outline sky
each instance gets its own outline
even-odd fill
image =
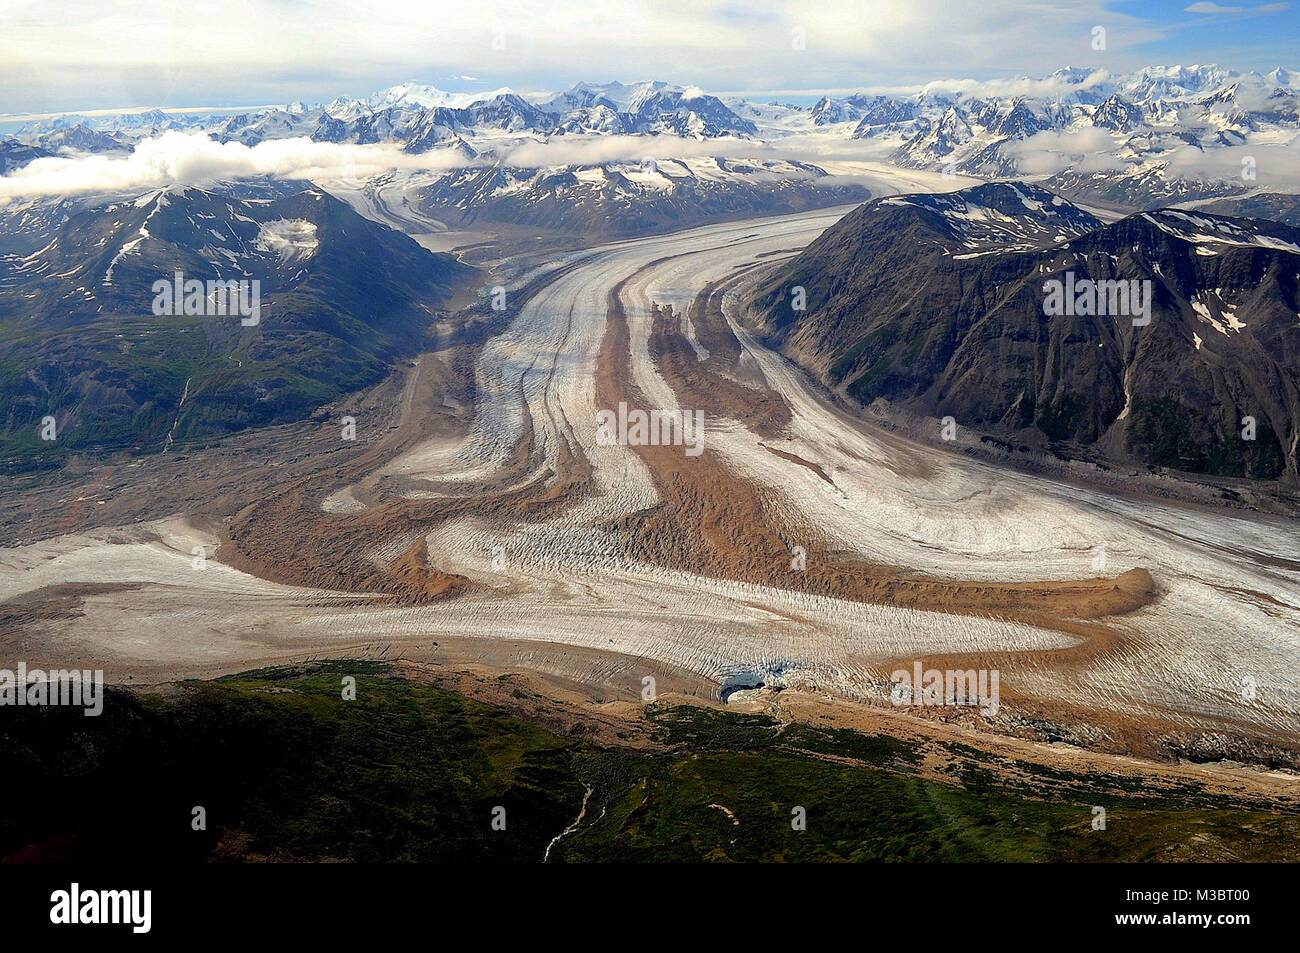
[[[424,0],[417,2],[266,0],[0,0],[0,114],[132,108],[255,105],[361,96],[409,80],[467,93],[507,86],[524,92],[563,89],[577,82],[660,80],[722,92],[790,98],[823,91],[915,85],[938,79],[990,79],[1045,75],[1062,66],[1100,67],[1118,74],[1147,64],[1214,63],[1243,70],[1299,65],[1300,9],[1287,3],[1094,0],[536,0]],[[1097,26],[1105,29],[1104,49],[1095,49]]]

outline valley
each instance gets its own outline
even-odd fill
[[[637,878],[777,881],[760,864],[822,864],[893,936],[1001,931],[1022,938],[1198,931],[1239,943],[1289,916],[1275,865],[1300,862],[1300,69],[1294,4],[838,0],[290,3],[19,2],[0,5],[0,768],[0,898],[7,935],[214,937],[337,944],[456,911],[459,921],[530,932],[581,897],[588,927],[619,916]],[[776,919],[803,926],[794,894]]]
[[[451,672],[522,673],[535,689],[612,719],[639,719],[647,676],[657,698],[722,706],[723,685],[739,679],[763,684],[725,706],[798,719],[812,712],[871,731],[901,719],[981,745],[1018,743],[1049,763],[1087,751],[1103,758],[1253,763],[1228,773],[1243,790],[1268,791],[1297,766],[1300,548],[1291,518],[1127,497],[993,465],[853,418],[798,368],[760,343],[740,308],[748,287],[808,245],[848,211],[842,208],[710,226],[516,263],[495,280],[531,291],[513,304],[500,334],[426,353],[355,406],[335,403],[317,421],[290,425],[272,442],[250,433],[247,453],[199,449],[186,465],[162,456],[134,461],[129,479],[91,468],[83,478],[19,494],[28,539],[0,550],[0,607],[7,621],[6,652],[35,664],[71,658],[121,684],[150,684],[322,657],[400,659]],[[890,673],[919,659],[929,666],[999,670],[1003,699],[992,719],[963,708],[896,707],[890,700]],[[601,443],[595,415],[622,400],[633,406],[704,411],[703,452]],[[235,461],[228,475],[205,474],[200,463],[218,451]],[[339,442],[337,417],[357,416],[359,445]],[[101,506],[94,489],[125,478],[128,485]],[[706,287],[718,289],[716,309],[695,306]],[[1192,774],[1223,776],[1210,764]],[[138,495],[129,485],[166,488]]]

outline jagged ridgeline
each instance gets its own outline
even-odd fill
[[[910,412],[954,417],[960,424],[1070,456],[1101,456],[1219,475],[1295,479],[1300,415],[1300,229],[1280,223],[1168,209],[1134,215],[1108,225],[1044,189],[1021,184],[993,183],[946,195],[905,195],[875,200],[856,209],[767,279],[749,303],[768,340],[813,371],[824,383],[866,405],[880,397]],[[1136,294],[1119,315],[1103,305],[1052,308],[1053,292],[1112,287],[1122,283]],[[795,287],[804,288],[805,310],[793,308]]]

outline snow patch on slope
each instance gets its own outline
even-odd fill
[[[261,225],[254,246],[261,251],[278,255],[281,264],[308,259],[314,255],[319,246],[316,224],[303,220],[276,219]]]

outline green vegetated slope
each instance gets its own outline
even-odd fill
[[[307,860],[540,862],[553,838],[573,823],[587,798],[583,822],[553,846],[551,861],[772,861],[904,860],[925,861],[1295,859],[1300,817],[1218,806],[1197,790],[1146,799],[1105,778],[1056,775],[1053,799],[1036,799],[1032,783],[1009,789],[967,757],[949,785],[916,776],[919,752],[902,741],[691,707],[653,708],[647,713],[667,751],[610,749],[558,735],[486,705],[395,676],[383,664],[342,661],[313,666],[257,671],[209,682],[189,682],[159,693],[113,692],[98,719],[70,709],[8,709],[0,731],[0,763],[7,777],[21,777],[0,820],[0,856],[27,859],[134,857],[170,861],[277,859]],[[1107,807],[1107,830],[1092,830],[1093,804]],[[356,701],[342,700],[342,678],[357,678]],[[192,830],[192,808],[206,808],[207,831]],[[806,830],[791,829],[793,808],[806,810]],[[505,807],[506,830],[492,830],[493,809]]]
[[[476,273],[450,255],[430,253],[409,237],[364,218],[319,188],[272,199],[246,199],[189,188],[81,210],[26,237],[26,244],[0,258],[0,472],[55,467],[72,454],[159,451],[170,444],[202,444],[245,429],[303,419],[324,404],[380,381],[393,363],[427,347],[430,328],[458,289]],[[178,272],[188,281],[248,281],[247,297],[228,301],[159,298],[158,282],[175,284]],[[42,439],[44,423],[51,416],[57,424],[57,440]],[[253,280],[257,281],[258,314],[252,315]]]

